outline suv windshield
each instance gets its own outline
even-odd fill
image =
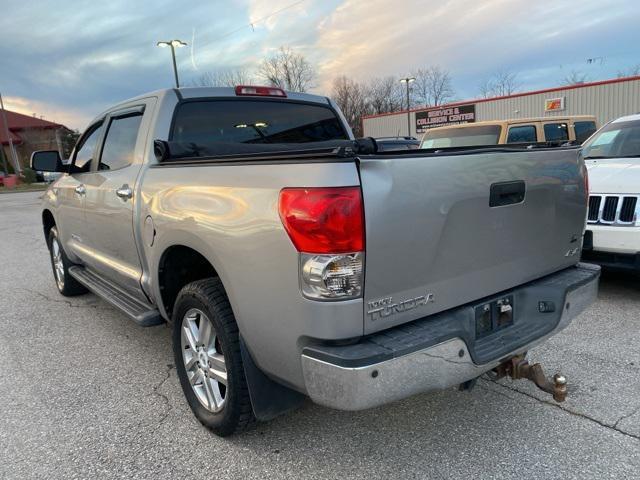
[[[456,128],[449,128],[443,129],[435,128],[428,131],[423,138],[421,148],[425,149],[434,148],[460,147],[469,146],[497,145],[501,132],[501,125],[485,125],[483,126],[468,126]]]
[[[219,142],[251,144],[262,143],[302,143],[349,139],[334,111],[327,107],[315,104],[249,99],[235,100],[212,100],[188,101],[178,106],[174,118],[171,139],[176,142],[185,142],[206,145]]]
[[[634,157],[640,157],[640,120],[635,121],[619,122],[610,123],[604,127],[592,137],[589,141],[584,144],[583,153],[585,159],[615,158]]]

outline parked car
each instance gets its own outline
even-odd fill
[[[622,117],[605,125],[584,144],[583,152],[589,172],[590,188],[590,198],[583,258],[609,268],[640,273],[640,205],[638,201],[640,194],[640,114]]]
[[[116,105],[95,118],[78,142],[69,167],[63,167],[56,152],[36,152],[32,158],[33,169],[66,172],[44,194],[42,221],[58,291],[67,296],[91,290],[121,310],[141,326],[172,322],[176,371],[186,398],[197,419],[220,435],[228,435],[296,407],[306,395],[321,405],[344,410],[367,409],[418,393],[461,385],[468,389],[480,375],[492,370],[518,378],[529,377],[560,401],[566,393],[566,380],[559,375],[550,380],[523,358],[528,350],[564,328],[596,298],[599,268],[578,263],[587,205],[586,171],[578,148],[540,149],[513,148],[496,154],[492,148],[463,152],[402,151],[378,152],[374,141],[354,139],[341,112],[330,98],[266,87],[239,86],[235,88],[188,88],[157,91]],[[511,168],[490,168],[507,156]]]
[[[551,143],[558,144],[571,143],[580,144],[590,137],[597,129],[595,116],[586,116],[550,117],[506,120],[502,121],[485,121],[433,128],[427,130],[422,139],[421,148],[441,148],[486,145],[520,144],[527,143]]]
[[[420,141],[413,137],[381,137],[375,139],[377,146],[378,151],[384,151],[407,150],[418,149],[420,146]]]

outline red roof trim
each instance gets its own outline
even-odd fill
[[[413,108],[408,111],[412,112],[427,111],[456,106],[481,103],[512,98],[521,97],[554,92],[570,90],[589,87],[612,84],[640,80],[640,76],[633,76],[631,77],[626,77],[585,83],[525,92],[504,96],[475,99],[464,101],[456,102],[440,105],[436,107],[427,107]],[[387,112],[379,114],[365,115],[362,119],[382,117],[391,115],[406,114],[407,109],[395,112]]]

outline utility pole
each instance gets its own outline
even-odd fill
[[[177,68],[176,61],[175,48],[180,47],[187,46],[187,43],[182,41],[178,39],[167,41],[158,41],[157,46],[161,47],[165,47],[169,46],[171,50],[173,68],[175,79],[176,88],[179,88],[179,81]]]
[[[402,79],[401,77],[400,82],[406,84],[406,91],[407,113],[407,136],[411,137],[411,130],[410,107],[410,91],[409,84],[414,81],[415,81],[415,77],[407,77]]]
[[[0,156],[2,157],[3,169],[5,175],[8,175],[8,169],[6,157],[4,152],[4,148],[1,143],[0,146]]]
[[[21,172],[21,169],[17,155],[11,136],[6,115],[2,98],[2,96],[0,93],[0,109],[5,129],[5,133],[7,137],[9,143],[10,151],[14,165],[14,171],[18,176]],[[6,171],[6,164],[5,169]]]

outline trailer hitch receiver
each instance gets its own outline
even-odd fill
[[[567,382],[565,377],[558,373],[552,379],[548,379],[545,375],[542,366],[538,363],[530,364],[523,354],[513,357],[500,365],[494,370],[498,379],[507,376],[515,380],[524,379],[532,381],[538,388],[552,395],[555,402],[565,402],[567,395]]]

